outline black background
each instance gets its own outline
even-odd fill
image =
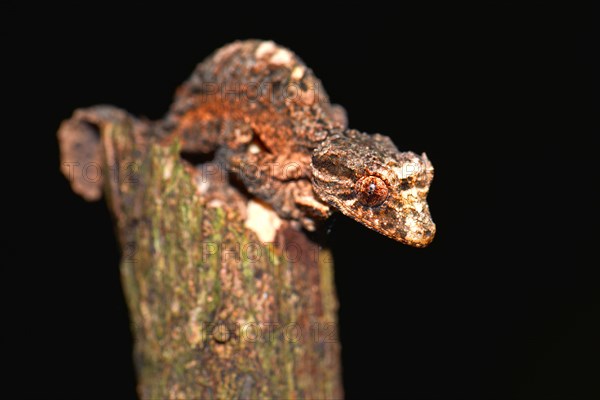
[[[152,119],[160,118],[171,102],[173,91],[203,58],[225,43],[242,38],[272,39],[294,50],[320,77],[332,100],[345,106],[352,128],[390,135],[401,150],[426,151],[436,170],[428,202],[439,232],[429,249],[413,249],[393,242],[342,216],[334,222],[329,240],[335,256],[346,397],[383,396],[406,399],[600,399],[600,292],[597,254],[598,158],[590,141],[598,132],[591,115],[598,107],[597,65],[593,58],[599,47],[588,10],[562,10],[540,5],[526,9],[501,3],[484,8],[400,10],[354,8],[346,4],[329,13],[303,3],[286,4],[291,10],[228,6],[218,10],[180,5],[171,9],[144,4],[128,7],[99,3],[87,9],[75,4],[61,7],[5,6],[1,28],[4,88],[4,208],[3,329],[3,361],[10,372],[2,379],[4,388],[18,397],[105,398],[136,398],[129,322],[119,280],[118,252],[109,213],[103,202],[87,203],[71,192],[60,172],[55,131],[75,108],[107,102]]]

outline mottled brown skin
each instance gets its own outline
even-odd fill
[[[399,152],[389,138],[378,134],[370,135],[353,130],[347,130],[331,134],[314,153],[312,164],[312,177],[313,187],[318,196],[346,215],[355,219],[370,228],[391,238],[416,247],[423,247],[429,244],[435,235],[435,225],[431,219],[426,198],[433,175],[433,168],[425,154],[419,156],[412,152]]]
[[[168,135],[179,135],[183,140],[185,151],[208,153],[215,151],[217,161],[234,174],[250,194],[265,201],[283,218],[298,221],[308,230],[314,230],[318,222],[327,218],[336,210],[391,238],[413,246],[422,247],[430,243],[436,231],[425,200],[434,169],[425,156],[399,152],[388,137],[380,135],[369,135],[346,129],[346,118],[342,107],[330,104],[322,84],[295,54],[269,41],[248,40],[235,42],[220,49],[200,65],[177,92],[176,99],[161,128]]]

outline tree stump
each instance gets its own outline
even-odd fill
[[[119,109],[107,105],[78,110],[61,125],[58,134],[61,147],[61,168],[76,192],[87,200],[99,200],[103,193],[115,218],[116,230],[123,255],[120,265],[122,281],[130,313],[135,341],[135,362],[139,383],[138,392],[143,399],[172,398],[206,399],[285,398],[341,398],[340,348],[337,333],[337,302],[333,280],[333,265],[330,253],[289,222],[275,217],[272,212],[230,184],[226,172],[209,162],[194,166],[181,157],[179,139],[154,136],[151,123],[139,120]]]

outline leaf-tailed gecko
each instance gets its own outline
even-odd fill
[[[215,153],[215,158],[240,181],[248,192],[269,205],[280,217],[300,222],[304,228],[311,230],[337,210],[370,228],[400,242],[417,247],[428,246],[435,234],[435,225],[431,218],[426,198],[433,175],[433,168],[425,153],[420,156],[412,152],[400,152],[388,137],[378,134],[369,135],[347,128],[345,112],[342,107],[331,104],[320,82],[309,68],[291,51],[270,41],[247,40],[234,42],[218,50],[198,66],[191,76],[177,91],[175,100],[160,129],[166,134],[181,136],[185,152]]]

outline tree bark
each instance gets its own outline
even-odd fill
[[[97,200],[103,193],[115,218],[116,229],[123,255],[120,268],[135,340],[135,362],[139,382],[138,393],[144,399],[189,398],[243,399],[248,398],[341,398],[340,348],[337,336],[337,301],[334,288],[332,256],[288,221],[279,220],[269,226],[269,219],[259,219],[262,229],[276,229],[272,242],[266,244],[249,222],[262,206],[251,207],[245,194],[230,184],[225,173],[210,163],[195,166],[182,159],[178,139],[154,137],[151,123],[138,120],[121,110],[106,105],[76,111],[72,118],[63,122],[58,132],[61,148],[61,167],[76,192],[88,200]]]

